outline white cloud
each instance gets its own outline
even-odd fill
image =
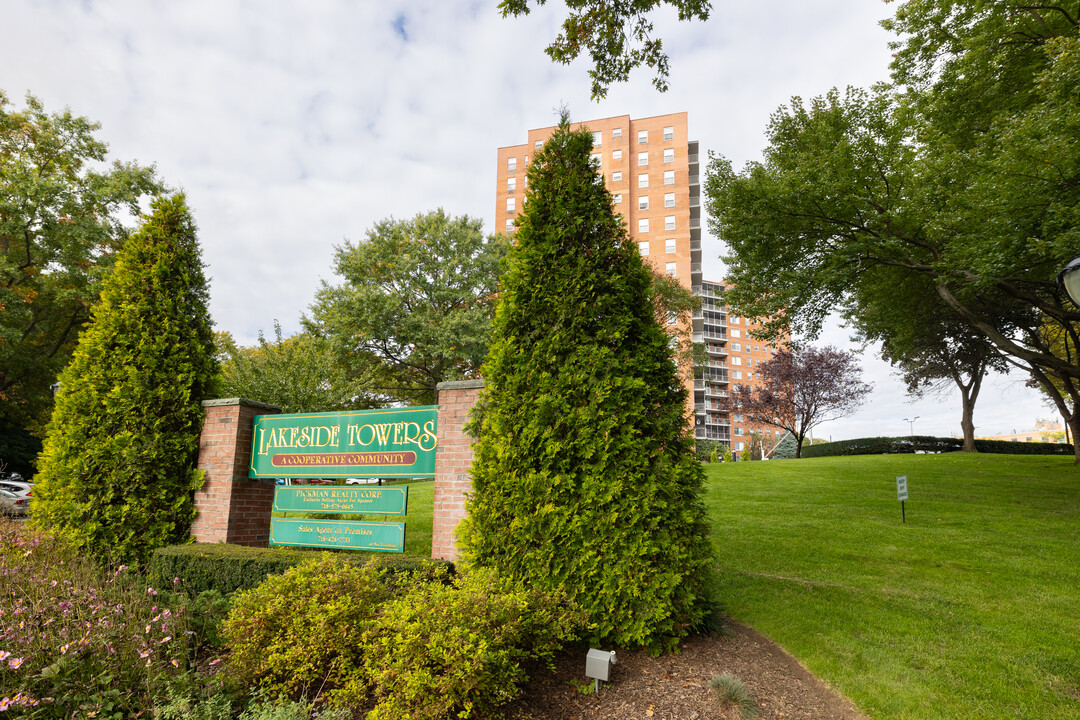
[[[359,3],[342,0],[277,1],[202,0],[89,0],[85,2],[7,0],[0,35],[0,86],[17,101],[29,89],[53,109],[66,106],[99,122],[114,157],[156,163],[164,180],[185,189],[195,212],[212,282],[212,314],[219,327],[249,343],[277,317],[287,333],[295,330],[321,279],[332,280],[332,248],[346,237],[359,239],[373,223],[388,216],[405,217],[437,207],[481,217],[493,230],[496,147],[523,142],[528,128],[551,124],[564,103],[577,120],[625,114],[638,117],[686,110],[692,137],[740,165],[759,156],[769,115],[794,94],[812,98],[834,86],[867,85],[887,77],[889,35],[875,25],[892,7],[863,0],[717,2],[708,23],[679,23],[671,12],[658,15],[655,28],[671,58],[671,90],[662,96],[652,89],[650,72],[640,70],[599,104],[590,101],[586,59],[564,67],[552,64],[542,52],[556,33],[563,6],[554,2],[523,18],[501,19],[496,1]],[[848,425],[838,424],[834,434],[896,433],[896,417],[924,414],[958,426],[958,403],[906,406],[898,383],[866,358],[878,387],[873,403]],[[1032,392],[1009,391],[1002,398],[984,397],[975,415],[1004,422],[986,431],[1033,423]],[[721,243],[706,237],[703,257],[709,277],[722,277]],[[990,382],[983,394],[1001,394]]]

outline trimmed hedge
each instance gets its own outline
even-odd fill
[[[270,575],[277,575],[294,566],[328,553],[324,551],[282,547],[262,548],[224,544],[188,544],[163,547],[153,553],[149,570],[149,581],[153,587],[172,587],[173,579],[180,578],[187,593],[193,597],[204,591],[216,590],[224,594],[256,587]],[[381,566],[392,573],[409,572],[443,563],[453,573],[453,564],[446,561],[380,553],[353,554],[349,553],[334,553],[357,565],[377,559]]]
[[[811,445],[803,445],[802,458],[851,455],[915,453],[919,452],[936,453],[961,451],[963,447],[963,440],[958,438],[945,438],[929,436],[906,436],[902,437],[883,437],[863,438]],[[1056,455],[1074,455],[1074,449],[1072,444],[1021,442],[976,439],[976,448],[979,452],[995,454]]]

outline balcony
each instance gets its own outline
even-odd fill
[[[727,341],[727,336],[726,332],[713,330],[705,330],[703,333],[704,340],[720,340]]]

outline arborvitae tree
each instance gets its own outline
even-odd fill
[[[566,117],[528,169],[528,191],[501,291],[490,353],[481,371],[486,383],[469,430],[476,440],[468,516],[459,535],[466,559],[545,589],[563,589],[592,616],[592,641],[667,650],[705,615],[705,578],[710,551],[701,492],[703,472],[695,457],[684,412],[685,400],[667,335],[655,319],[650,277],[613,206],[602,179],[590,162],[591,134],[570,130]]]
[[[154,548],[186,540],[194,514],[193,493],[203,480],[196,466],[203,412],[200,403],[216,372],[211,324],[207,307],[208,291],[194,225],[182,194],[153,201],[153,213],[120,251],[115,269],[103,282],[101,298],[67,368],[60,374],[61,387],[41,458],[33,510],[34,523],[57,531],[85,549],[127,560],[145,560]]]

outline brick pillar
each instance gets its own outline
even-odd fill
[[[472,441],[463,428],[484,384],[482,380],[446,382],[438,383],[438,445],[435,468],[432,548],[432,559],[454,560],[458,558],[455,533],[458,522],[465,517],[464,501],[466,492],[472,487],[469,472],[473,458]]]
[[[252,448],[253,421],[256,416],[281,413],[279,407],[248,400],[235,398],[203,401],[206,415],[200,439],[198,466],[204,473],[204,485],[195,494],[196,517],[190,531],[197,543],[226,543],[264,547],[268,545],[269,531],[274,489],[273,481],[249,479],[248,475]]]

